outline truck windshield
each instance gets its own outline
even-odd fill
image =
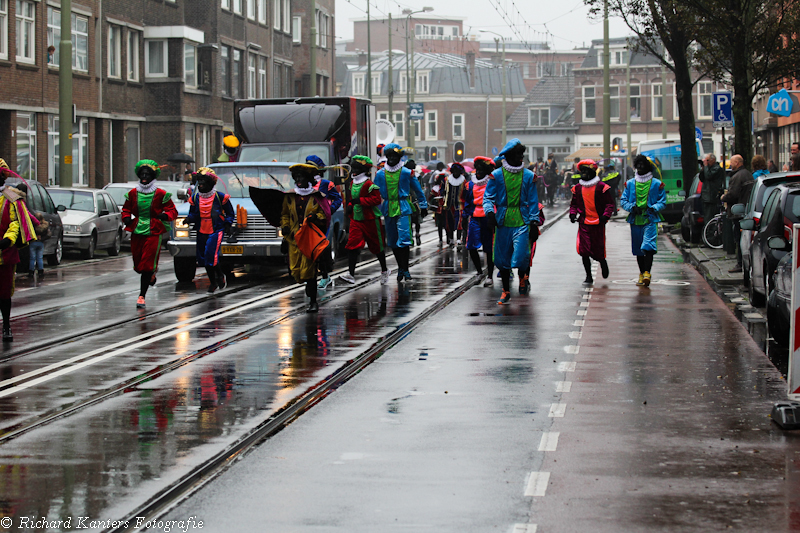
[[[308,155],[316,155],[322,159],[327,166],[329,163],[329,144],[300,144],[292,143],[290,144],[248,144],[242,145],[238,159],[239,162],[279,162],[304,163]]]
[[[269,188],[287,191],[294,189],[294,182],[287,166],[251,167],[243,166],[219,167],[213,168],[221,183],[216,188],[221,191],[226,191],[232,198],[249,198],[249,187]]]

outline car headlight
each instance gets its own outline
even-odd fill
[[[189,229],[189,225],[187,222],[187,217],[179,217],[174,220],[175,228],[176,229]]]
[[[67,233],[73,234],[77,234],[81,233],[81,226],[77,225],[64,225],[64,232]]]

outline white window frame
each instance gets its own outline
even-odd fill
[[[651,83],[651,116],[653,120],[659,120],[664,118],[664,99],[662,94],[663,88],[663,83],[660,81]],[[660,99],[661,113],[657,115],[658,103]]]
[[[47,46],[53,46],[55,50],[52,56],[48,56],[47,65],[55,67],[60,65],[60,48],[59,44],[60,40],[60,10],[59,10],[47,5],[46,19],[47,29]]]
[[[627,65],[628,57],[628,52],[627,48],[618,48],[610,50],[610,65],[620,65],[622,66]]]
[[[452,140],[465,140],[465,113],[452,113]]]
[[[404,70],[399,73],[398,79],[398,89],[397,94],[405,94],[407,91],[408,80],[406,71]]]
[[[55,178],[58,171],[59,163],[59,115],[55,114],[48,114],[48,126],[47,130],[48,150],[48,186],[53,186],[58,184]]]
[[[292,19],[293,24],[292,31],[292,42],[295,44],[301,44],[302,40],[302,16],[293,16]]]
[[[258,82],[259,98],[268,98],[267,89],[268,85],[267,72],[267,58],[263,56],[258,56]]]
[[[362,72],[358,73],[352,73],[353,89],[353,96],[365,96],[365,80],[366,74]]]
[[[197,88],[198,84],[197,53],[197,49],[196,45],[190,43],[184,42],[183,64],[184,76],[184,86],[190,88]]]
[[[287,33],[291,32],[291,0],[283,0],[283,31]]]
[[[232,11],[237,14],[241,15],[243,12],[242,0],[232,0]]]
[[[184,153],[194,158],[195,152],[196,138],[196,131],[195,124],[191,123],[185,123],[184,128]]]
[[[282,0],[273,0],[273,26],[275,30],[281,30],[281,10]]]
[[[168,76],[168,41],[165,39],[145,39],[145,78],[164,78]],[[154,45],[160,42],[162,50],[162,65],[163,71],[159,72],[154,72],[150,71],[151,62],[150,61],[150,55],[151,45]]]
[[[316,24],[317,28],[316,35],[316,46],[324,49],[328,48],[329,40],[328,38],[329,34],[329,15],[323,11],[317,9],[316,14]]]
[[[597,113],[596,90],[596,86],[592,85],[587,86],[582,86],[581,88],[582,96],[581,100],[582,108],[582,114],[583,122],[596,122]],[[587,117],[587,108],[586,104],[589,99],[594,102],[594,106],[593,117]],[[587,90],[591,88],[592,94],[591,98],[587,97]]]
[[[401,140],[405,140],[405,111],[393,111],[395,118],[393,122],[395,126],[395,131],[396,139]]]
[[[139,32],[134,30],[128,30],[127,51],[126,49],[128,80],[138,82],[140,78],[139,71],[139,51],[140,45]]]
[[[634,117],[630,114],[632,110],[628,109],[628,117],[633,121],[641,121],[642,111],[641,105],[642,103],[641,85],[637,83],[633,83],[628,86],[628,89],[632,106],[633,106],[634,100],[638,100],[638,113],[636,117]],[[636,89],[637,94],[633,94],[633,89]]]
[[[20,134],[28,136],[29,144],[28,143],[29,174],[25,179],[37,180],[37,164],[36,122],[37,118],[35,113],[23,113],[17,112],[17,121],[15,129],[17,133],[14,142],[17,153],[19,153],[19,146]],[[21,129],[19,126],[19,118],[26,115],[28,116],[28,129]],[[19,159],[16,163],[19,165]],[[19,168],[14,170],[19,170]]]
[[[562,63],[560,64],[561,70],[561,77],[565,77],[570,75],[572,73],[573,69],[574,68],[572,63],[566,62],[568,63]]]
[[[249,52],[247,59],[247,98],[252,99],[257,98],[257,71],[258,57],[255,53]]]
[[[697,85],[697,119],[709,119],[713,118],[712,100],[712,96],[714,89],[712,81],[700,81]],[[703,99],[708,98],[708,114],[703,114]]]
[[[538,62],[536,65],[536,79],[555,75],[556,62],[550,62],[544,61],[546,62]],[[545,69],[546,65],[550,67],[549,69]]]
[[[78,118],[73,125],[72,143],[73,169],[73,185],[88,186],[88,118]]]
[[[523,63],[522,66],[523,78],[525,79],[529,79],[531,78],[530,73],[530,64],[528,63]]]
[[[429,110],[425,112],[425,130],[426,140],[430,141],[434,141],[438,140],[438,110]]]
[[[247,18],[254,21],[256,20],[257,12],[257,4],[258,0],[246,0],[247,2],[246,11],[247,9]]]
[[[528,107],[528,127],[548,127],[551,125],[550,108],[548,107]],[[542,123],[542,112],[546,112],[547,116],[547,120],[546,123]]]
[[[415,133],[414,137],[416,141],[421,141],[421,135],[423,127],[421,124],[425,121],[421,120],[410,120],[410,124]]]
[[[120,26],[109,24],[107,35],[107,75],[109,78],[122,79],[121,58],[121,45],[122,29]]]
[[[36,53],[36,9],[35,2],[28,0],[17,0],[16,21],[16,58],[17,62],[31,64],[35,63]],[[33,15],[29,17],[21,14],[21,6],[29,6],[32,10]],[[22,39],[25,39],[27,47],[29,47],[30,55],[20,55],[20,52],[24,50]]]
[[[258,0],[257,12],[258,14],[258,22],[262,24],[267,24],[267,4],[268,0]]]
[[[373,72],[371,76],[371,89],[373,96],[381,94],[381,83],[382,73],[380,72],[374,73]]]
[[[230,82],[231,76],[231,54],[230,47],[223,45],[220,48],[220,68],[221,90],[221,94],[224,96],[231,96],[231,86]]]
[[[230,96],[235,99],[241,98],[243,92],[242,81],[242,70],[243,60],[242,55],[245,53],[240,49],[231,47],[230,64]],[[237,60],[237,55],[239,59]]]
[[[8,60],[8,0],[0,0],[0,59]]]
[[[231,0],[221,0],[221,9],[229,11],[231,10]]]
[[[71,18],[71,35],[73,55],[72,60],[72,64],[73,70],[84,72],[88,72],[89,64],[88,57],[89,53],[88,49],[89,33],[89,21],[88,17],[82,16],[72,13]],[[79,31],[78,25],[82,20],[86,25],[86,32]],[[83,55],[79,55],[79,44],[82,40],[85,43]],[[84,68],[79,67],[79,58],[83,59]]]
[[[415,94],[428,94],[430,89],[430,71],[416,71],[416,77]]]
[[[621,105],[620,89],[620,85],[609,85],[610,101],[610,107],[608,111],[610,120],[615,121],[620,121],[621,112],[620,103]],[[616,114],[611,113],[616,104]]]

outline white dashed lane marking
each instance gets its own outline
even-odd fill
[[[573,331],[568,335],[573,339],[580,339],[582,336],[582,332],[580,331]]]
[[[537,533],[537,524],[521,524],[517,523],[519,524],[515,524],[512,530],[512,533]]]
[[[574,361],[572,362],[562,362],[558,364],[558,371],[561,372],[574,372],[576,367],[576,363]]]
[[[550,410],[547,416],[553,418],[557,417],[559,418],[565,416],[565,414],[567,403],[555,403],[551,405]]]
[[[571,387],[572,383],[571,381],[557,381],[559,382],[555,382],[556,388],[556,392],[558,392],[567,393],[571,391]]]
[[[565,352],[569,354],[577,354],[579,351],[579,346],[575,345],[569,345],[564,347]]]
[[[543,451],[552,452],[556,451],[559,436],[559,432],[545,432],[542,436],[539,446],[538,451]]]
[[[525,496],[538,497],[544,496],[549,482],[550,472],[532,472],[530,474],[525,492]]]

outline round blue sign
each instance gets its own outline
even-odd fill
[[[696,134],[696,139],[701,140],[702,140],[703,136],[703,134],[702,130],[698,127],[695,128]]]

